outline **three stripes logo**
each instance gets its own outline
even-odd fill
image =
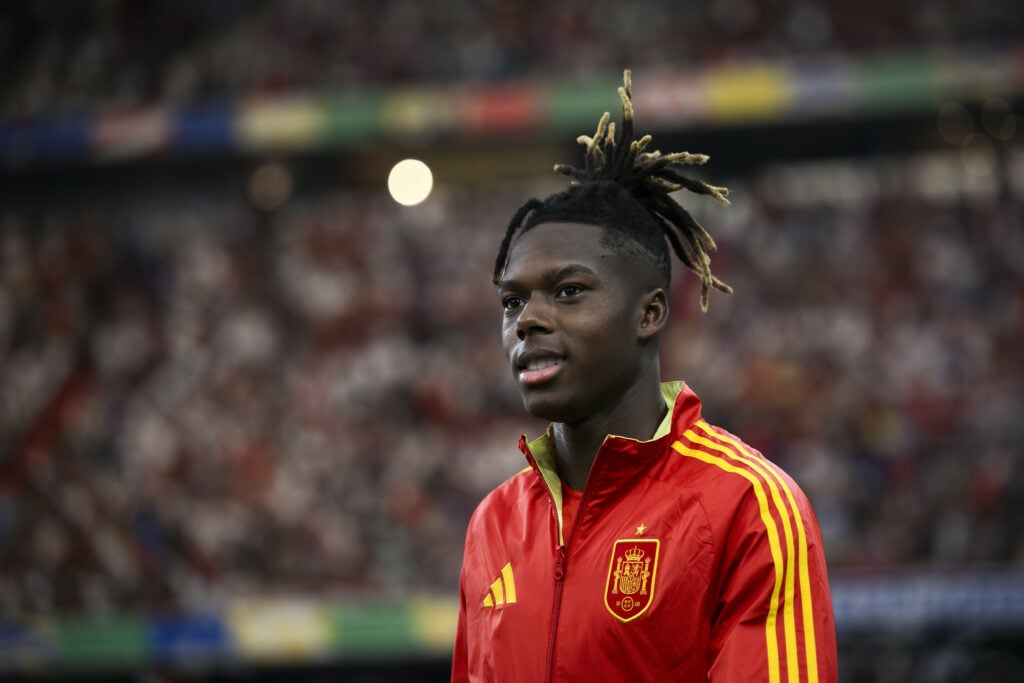
[[[515,583],[511,563],[509,562],[501,569],[501,574],[490,586],[489,590],[482,603],[484,607],[499,607],[516,603],[517,597]]]

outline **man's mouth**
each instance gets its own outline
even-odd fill
[[[549,381],[557,375],[563,365],[563,360],[555,358],[543,358],[529,361],[525,368],[521,369],[518,374],[518,378],[521,384],[528,386],[536,385]]]

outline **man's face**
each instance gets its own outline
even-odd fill
[[[527,410],[534,417],[572,425],[615,408],[638,377],[643,357],[639,332],[644,313],[642,282],[637,276],[635,261],[601,245],[604,228],[583,224],[541,224],[520,235],[512,247],[498,292],[504,309],[502,331],[503,346]]]

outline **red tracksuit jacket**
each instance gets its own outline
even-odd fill
[[[703,421],[697,396],[680,382],[662,386],[672,410],[652,440],[643,442],[611,436],[601,446],[589,475],[573,529],[561,529],[561,486],[555,467],[548,434],[527,445],[524,437],[519,443],[531,466],[498,487],[481,502],[469,523],[460,586],[461,607],[452,668],[452,681],[577,681],[592,683],[655,681],[831,682],[837,679],[835,633],[824,557],[817,521],[804,494],[786,474],[736,437]]]

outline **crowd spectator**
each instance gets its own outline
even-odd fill
[[[716,0],[699,4],[665,0],[514,3],[466,0],[423,3],[415,0],[349,0],[345,2],[294,0],[186,0],[173,2],[8,1],[0,20],[0,58],[6,75],[0,89],[0,113],[5,117],[37,116],[162,102],[178,106],[280,92],[320,93],[355,88],[425,84],[469,84],[615,73],[627,66],[647,73],[757,60],[831,59],[837,56],[986,50],[1017,47],[1024,25],[1024,15],[1009,0],[979,0],[968,4],[944,0],[819,2],[814,0]]]

